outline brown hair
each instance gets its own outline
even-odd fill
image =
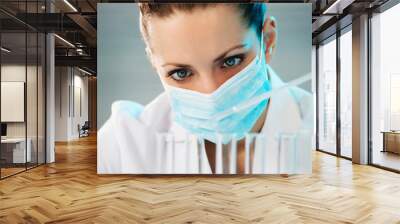
[[[195,9],[200,8],[204,8],[212,6],[216,6],[218,4],[229,4],[234,5],[238,9],[242,16],[245,23],[248,27],[253,27],[257,30],[257,34],[261,34],[264,18],[266,10],[266,4],[262,3],[139,3],[139,9],[141,18],[140,21],[140,26],[142,34],[146,42],[148,40],[147,19],[152,16],[163,18],[167,17],[178,11],[191,12]]]

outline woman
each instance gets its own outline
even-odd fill
[[[98,141],[98,173],[215,173],[215,143],[227,144],[233,139],[238,141],[237,162],[237,173],[244,173],[245,169],[244,135],[250,132],[261,133],[267,137],[268,154],[256,149],[250,156],[254,160],[251,167],[253,173],[281,173],[276,156],[279,143],[275,137],[277,133],[295,133],[308,125],[312,125],[311,100],[310,95],[299,88],[291,87],[274,95],[268,100],[263,100],[252,106],[218,119],[217,115],[227,111],[275,88],[278,88],[284,84],[268,65],[274,51],[277,36],[276,31],[276,23],[273,18],[266,16],[266,5],[262,3],[238,4],[207,3],[197,4],[177,4],[139,3],[141,33],[147,46],[146,51],[153,66],[159,75],[165,91],[145,107],[133,102],[115,102],[112,107],[112,115],[99,132]],[[189,134],[204,140],[204,147],[197,152],[198,144],[182,146],[176,151],[163,151],[157,145],[157,134],[161,132],[173,133],[176,142],[187,139]],[[222,133],[219,138],[215,133]]]

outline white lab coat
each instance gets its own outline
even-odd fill
[[[117,102],[112,105],[112,113],[110,117],[98,132],[97,156],[98,160],[97,167],[98,174],[151,174],[158,173],[165,174],[169,173],[184,174],[203,173],[212,173],[204,149],[199,149],[195,143],[187,145],[177,145],[174,150],[168,150],[157,147],[156,132],[168,132],[173,134],[177,140],[187,139],[189,133],[174,121],[168,97],[164,91],[141,111],[137,104],[127,101]],[[257,141],[254,153],[253,173],[311,173],[311,133],[313,133],[313,103],[311,94],[297,87],[290,87],[279,92],[271,97],[269,108],[261,133],[266,136],[266,150],[259,149]],[[295,133],[303,130],[309,130],[309,136],[297,143],[295,155],[284,155],[282,161],[282,152],[278,152],[278,147],[283,144],[277,139],[277,134],[288,133]],[[268,68],[272,88],[276,88],[284,84],[271,68]],[[293,158],[297,159],[295,170],[288,171],[290,164],[285,165],[285,158]],[[199,164],[199,157],[203,157],[201,164]]]

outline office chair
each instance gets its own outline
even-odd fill
[[[82,137],[87,137],[89,134],[90,124],[89,126],[89,121],[85,121],[85,122],[80,128],[80,125],[78,124],[79,138]]]

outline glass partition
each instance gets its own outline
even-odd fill
[[[20,32],[18,33],[1,33],[1,40],[2,53],[1,60],[1,104],[0,108],[1,112],[1,125],[2,133],[0,149],[1,153],[2,168],[1,172],[2,178],[22,171],[26,169],[26,162],[30,162],[31,152],[26,150],[26,127],[26,80],[27,69],[26,62],[27,55],[26,48],[26,32]]]
[[[1,45],[0,70],[0,88],[1,92],[0,103],[1,138],[0,151],[0,178],[4,178],[11,175],[21,172],[45,162],[45,60],[46,56],[45,47],[46,42],[44,34],[27,24],[16,19],[11,15],[0,12],[0,47]],[[10,1],[6,2],[1,2],[0,6],[4,6],[14,10],[20,17],[24,13],[38,13],[43,11],[44,1],[39,1],[29,2],[23,1],[13,2]]]
[[[38,93],[37,83],[38,69],[37,64],[38,60],[37,51],[37,45],[38,37],[37,33],[33,32],[29,32],[27,35],[27,53],[28,51],[27,60],[27,79],[26,83],[27,87],[26,109],[27,113],[27,150],[30,151],[30,159],[27,164],[28,169],[29,168],[37,165],[37,150],[38,146],[37,142],[37,114],[37,104],[38,106],[37,97],[37,91]]]

